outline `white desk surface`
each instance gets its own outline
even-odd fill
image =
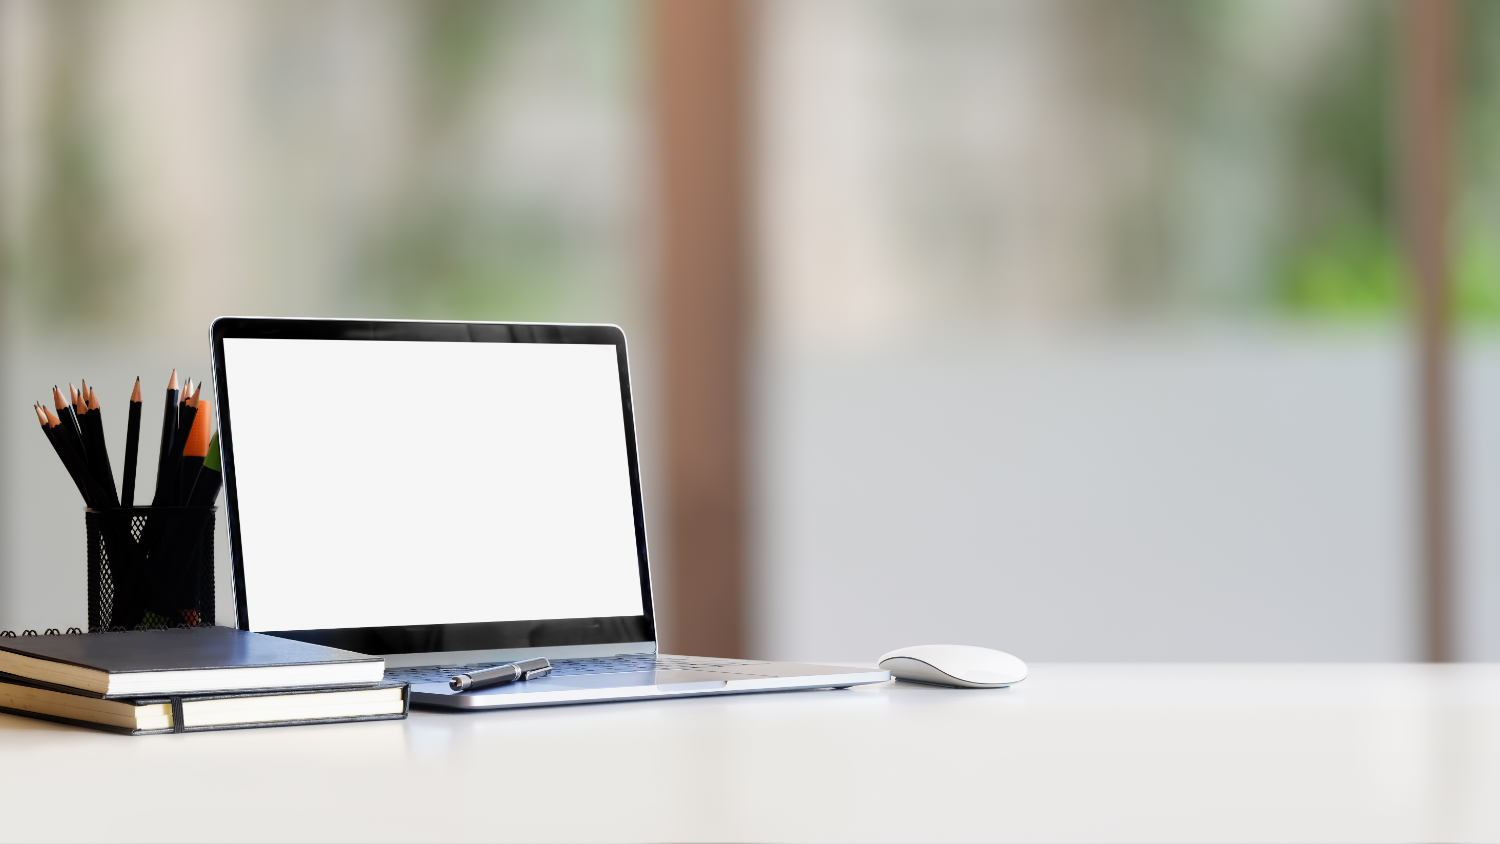
[[[957,691],[896,683],[856,689],[595,705],[470,714],[413,713],[407,721],[130,738],[0,714],[0,840],[257,841],[1057,841],[1245,842],[1500,841],[1500,666],[1342,665],[1043,665],[1011,690]]]

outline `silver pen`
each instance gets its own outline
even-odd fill
[[[547,658],[534,658],[511,663],[506,663],[487,669],[460,674],[452,677],[449,682],[450,688],[456,691],[467,691],[524,680],[531,680],[546,676],[551,673],[552,668]]]

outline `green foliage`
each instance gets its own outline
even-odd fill
[[[1296,99],[1290,115],[1293,141],[1288,236],[1282,274],[1276,284],[1278,302],[1292,315],[1338,318],[1391,318],[1404,305],[1402,257],[1394,222],[1398,213],[1394,188],[1395,144],[1391,141],[1395,100],[1393,21],[1388,4],[1370,5],[1370,13],[1355,15],[1344,42],[1344,54],[1325,64],[1327,72],[1310,81],[1304,94]]]
[[[1290,261],[1282,276],[1276,299],[1283,312],[1294,316],[1366,321],[1389,319],[1403,307],[1405,293],[1402,257],[1389,236],[1377,230],[1367,230],[1361,233],[1310,244]]]
[[[1351,321],[1388,321],[1408,308],[1409,278],[1404,256],[1393,239],[1376,232],[1326,243],[1298,257],[1283,274],[1277,297],[1281,310],[1294,317]],[[1500,329],[1500,249],[1493,239],[1472,231],[1459,239],[1450,268],[1451,308],[1453,318],[1463,327],[1484,330]]]
[[[1463,238],[1455,252],[1452,279],[1454,313],[1461,324],[1470,328],[1490,330],[1500,329],[1500,251],[1494,238],[1481,231],[1473,231]]]

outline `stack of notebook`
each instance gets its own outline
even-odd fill
[[[12,637],[0,637],[0,711],[135,735],[405,718],[408,710],[407,684],[383,682],[385,661],[377,657],[227,628],[205,627],[186,629]]]

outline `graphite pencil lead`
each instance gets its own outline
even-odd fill
[[[34,404],[34,409],[41,425],[45,429],[50,427],[45,413],[40,403]]]
[[[66,410],[67,404],[61,393],[59,388],[55,385],[53,390],[54,400],[57,411],[61,412]]]
[[[176,369],[173,368],[167,389],[170,390],[177,390],[179,387],[179,383]]]
[[[192,398],[192,405],[197,408],[201,401],[201,382],[195,386]]]
[[[134,387],[130,399],[131,402],[141,402],[142,400],[139,375],[135,380]]]
[[[88,397],[87,395],[88,406],[91,411],[97,411],[100,407],[95,390],[91,386],[88,390]]]

